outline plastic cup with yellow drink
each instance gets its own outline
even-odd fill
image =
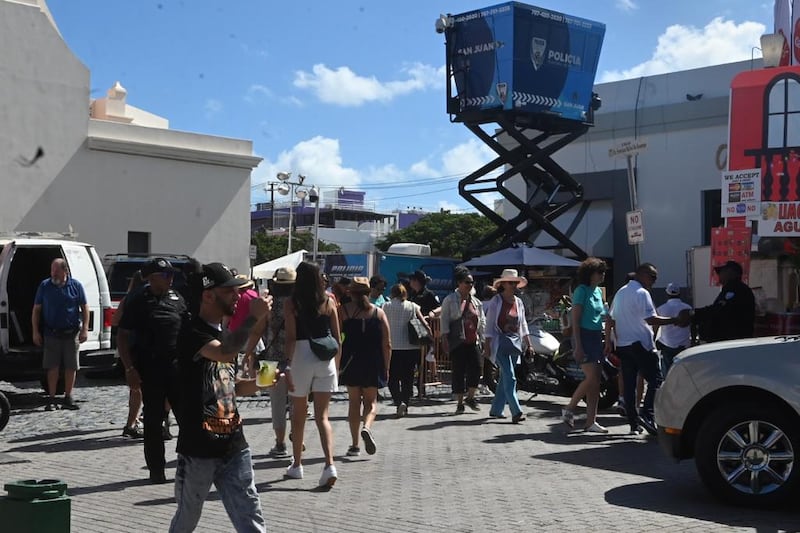
[[[265,388],[273,386],[275,383],[277,375],[277,362],[273,361],[260,361],[260,367],[256,374],[256,384],[258,387]]]

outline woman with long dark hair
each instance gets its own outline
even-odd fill
[[[355,277],[349,285],[348,290],[350,301],[341,306],[339,318],[344,337],[342,352],[340,383],[347,386],[349,402],[348,419],[352,441],[347,453],[348,457],[360,455],[359,434],[363,440],[366,452],[370,455],[376,453],[376,444],[371,429],[377,413],[377,390],[387,385],[390,364],[391,350],[391,340],[388,320],[384,312],[369,301],[370,281],[367,277]]]
[[[578,285],[573,293],[571,319],[573,334],[573,357],[583,370],[585,377],[574,392],[570,401],[562,413],[562,418],[567,425],[574,427],[574,410],[580,400],[585,398],[587,407],[585,431],[592,433],[608,433],[608,429],[597,423],[596,418],[598,406],[604,349],[603,331],[606,312],[602,292],[599,286],[604,280],[607,267],[603,260],[590,256],[580,264],[577,274]]]
[[[457,290],[445,297],[441,307],[441,336],[444,348],[449,353],[452,366],[452,392],[457,401],[456,414],[465,412],[465,405],[476,411],[480,410],[475,397],[481,374],[482,359],[481,355],[486,322],[482,303],[472,293],[474,282],[473,277],[468,269],[459,267],[455,270],[454,277]]]
[[[341,353],[340,348],[331,360],[322,360],[312,351],[309,339],[322,337],[330,333],[338,344],[340,337],[340,331],[335,302],[324,291],[318,265],[304,261],[297,267],[294,291],[284,304],[285,330],[285,347],[288,365],[285,370],[289,392],[292,401],[291,426],[291,438],[293,446],[293,462],[286,471],[288,478],[303,479],[302,455],[308,399],[309,393],[313,392],[314,414],[325,459],[325,466],[318,485],[332,487],[337,479],[337,473],[333,459],[333,436],[328,413],[331,394],[338,389],[337,370]]]

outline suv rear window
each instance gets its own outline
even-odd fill
[[[110,268],[108,274],[108,281],[111,298],[115,301],[121,300],[126,294],[129,283],[135,272],[139,270],[146,260],[140,261],[120,261],[113,264]],[[174,276],[172,287],[177,290],[186,285],[186,279],[182,271],[177,271]],[[183,263],[174,261],[171,261],[174,267],[178,269],[182,267]]]

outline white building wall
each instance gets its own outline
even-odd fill
[[[81,240],[93,243],[101,254],[127,251],[128,230],[151,233],[151,252],[190,254],[202,261],[221,261],[245,271],[248,266],[250,173],[260,160],[252,155],[252,142],[135,125],[139,116],[152,126],[154,115],[144,112],[131,114],[134,124],[89,119],[89,72],[68,49],[51,21],[38,6],[0,0],[0,69],[0,123],[8,126],[0,130],[0,231],[67,231],[70,227],[79,234]],[[41,146],[45,156],[29,167],[20,158],[30,158]]]

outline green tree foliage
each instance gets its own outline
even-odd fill
[[[257,245],[257,257],[253,264],[258,264],[278,258],[286,255],[288,243],[288,236],[284,235],[270,235],[264,232],[256,232],[251,237],[251,243]],[[309,251],[313,250],[313,233],[293,233],[292,240],[292,253],[304,249]],[[327,252],[340,253],[341,249],[338,245],[324,242],[320,240],[318,244],[318,252]]]
[[[379,250],[386,251],[391,244],[406,242],[425,244],[430,244],[432,256],[461,258],[472,243],[496,229],[495,225],[487,218],[477,213],[453,214],[446,212],[427,214],[407,228],[390,233],[383,239],[377,242],[376,246]]]

